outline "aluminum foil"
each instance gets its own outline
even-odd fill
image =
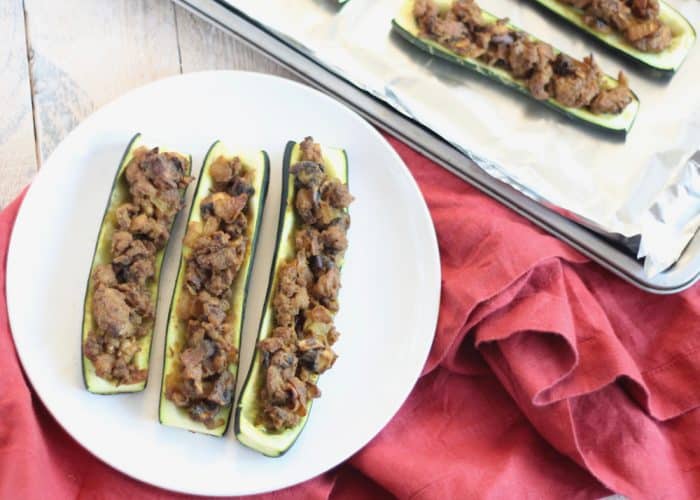
[[[226,0],[230,5],[253,18],[346,79],[428,127],[467,154],[489,174],[561,214],[627,246],[645,261],[645,270],[650,277],[666,269],[676,261],[700,225],[700,157],[691,158],[700,147],[700,49],[696,43],[680,70],[670,79],[660,79],[619,56],[615,56],[579,32],[544,14],[528,1],[504,0],[480,0],[479,5],[497,16],[508,17],[516,25],[579,59],[592,52],[602,69],[615,77],[621,68],[630,77],[630,85],[642,102],[635,124],[624,140],[582,127],[527,98],[465,69],[431,57],[410,45],[391,31],[391,22],[404,0],[352,0],[340,9],[333,0]],[[694,26],[700,26],[700,2],[696,0],[671,0]]]

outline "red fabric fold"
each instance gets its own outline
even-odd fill
[[[431,211],[439,240],[443,278],[440,315],[433,347],[421,378],[398,414],[372,442],[344,464],[307,483],[266,495],[270,498],[597,498],[614,491],[636,498],[700,498],[700,412],[700,338],[696,333],[700,317],[700,286],[672,296],[654,296],[632,287],[394,139],[388,138],[415,177]],[[18,199],[0,214],[1,301],[0,316],[0,472],[0,497],[162,498],[171,494],[127,478],[98,461],[66,435],[34,396],[21,371],[11,342],[4,297],[5,256],[12,224],[20,203]]]

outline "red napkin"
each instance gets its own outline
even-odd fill
[[[341,466],[309,482],[271,494],[270,498],[475,498],[596,498],[614,491],[635,498],[700,498],[700,411],[700,338],[697,325],[700,318],[700,286],[674,296],[653,296],[628,285],[562,243],[395,140],[389,139],[408,165],[430,206],[440,245],[443,278],[440,317],[433,348],[421,379],[395,418],[370,444]],[[0,498],[42,497],[159,498],[170,494],[133,480],[105,466],[74,442],[56,423],[30,389],[22,373],[13,348],[4,303],[4,264],[8,240],[19,203],[18,199],[0,214],[1,304],[0,331]]]

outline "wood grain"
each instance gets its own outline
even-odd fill
[[[222,30],[208,23],[180,6],[176,5],[175,9],[181,58],[182,71],[187,72],[209,70],[216,70],[237,69],[274,74],[288,78],[297,79],[292,73]]]
[[[40,160],[46,158],[60,141],[83,119],[94,110],[134,88],[157,79],[179,73],[180,69],[173,6],[168,0],[25,0],[28,36],[31,50],[30,68],[34,97],[35,121]]]
[[[0,5],[0,76],[0,101],[2,105],[0,116],[0,207],[3,207],[17,195],[23,186],[29,182],[36,171],[36,152],[33,127],[32,108],[28,68],[24,19],[22,0],[1,0]]]

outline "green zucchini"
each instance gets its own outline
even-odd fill
[[[136,134],[130,141],[122,158],[116,173],[111,190],[111,194],[104,213],[96,244],[84,301],[81,348],[83,378],[86,387],[89,392],[97,394],[112,394],[138,392],[145,388],[147,380],[133,384],[124,384],[118,385],[97,375],[93,363],[83,354],[83,346],[89,333],[94,328],[94,321],[92,309],[92,303],[94,288],[93,272],[96,266],[111,262],[111,242],[115,227],[115,210],[130,199],[129,189],[124,174],[126,167],[132,159],[135,151],[142,145],[141,134]],[[136,355],[136,364],[141,369],[148,369],[153,332],[151,328],[151,332],[140,339],[140,350]],[[156,253],[155,268],[155,273],[151,281],[150,288],[152,303],[157,305],[160,275],[166,247]],[[189,174],[191,167],[191,156],[187,155],[188,160],[185,173]],[[170,151],[161,147],[162,152]]]
[[[307,422],[313,400],[308,402],[308,412],[296,427],[277,433],[269,432],[264,425],[258,423],[260,390],[263,385],[265,373],[262,368],[260,350],[256,348],[255,354],[244,384],[236,409],[234,429],[237,438],[242,444],[267,456],[274,457],[281,456],[293,445]],[[264,307],[259,328],[257,341],[260,342],[269,336],[274,326],[274,316],[272,308],[273,295],[278,285],[277,271],[283,263],[295,256],[295,233],[300,224],[300,220],[296,213],[294,205],[295,196],[294,177],[290,172],[291,167],[301,159],[299,143],[289,142],[285,151],[283,164],[281,204],[276,248]],[[325,172],[329,175],[337,178],[344,183],[348,183],[348,162],[346,152],[341,149],[322,148]]]
[[[672,32],[673,37],[670,47],[659,53],[643,52],[633,47],[618,32],[604,33],[590,27],[584,22],[582,10],[563,3],[558,0],[534,0],[538,4],[589,34],[616,51],[649,68],[663,72],[674,73],[681,65],[695,41],[696,35],[695,30],[686,18],[663,0],[659,0],[659,20],[668,25]]]
[[[472,69],[476,72],[524,94],[535,100],[524,81],[515,78],[507,71],[501,68],[489,65],[476,59],[461,56],[436,42],[420,35],[420,31],[413,14],[414,0],[405,0],[397,16],[392,22],[394,30],[401,36],[411,43],[424,51],[453,63]],[[542,101],[538,101],[570,118],[591,126],[610,132],[620,134],[626,134],[633,125],[640,103],[636,95],[632,92],[633,100],[620,114],[595,114],[583,108],[570,108],[564,106],[552,98]],[[486,22],[496,22],[498,18],[492,14],[482,10],[483,17]],[[614,87],[618,81],[608,75],[604,75],[604,83],[610,87]],[[442,8],[446,10],[452,4],[452,0],[439,0],[435,2]],[[509,23],[511,29],[523,30]]]
[[[222,155],[227,158],[238,156],[243,164],[253,172],[252,185],[256,192],[248,200],[248,245],[244,259],[231,287],[232,291],[231,307],[227,313],[227,320],[232,326],[230,334],[232,344],[239,351],[248,290],[269,181],[269,158],[265,151],[256,152],[251,154],[231,154],[222,141],[216,141],[210,148],[203,163],[190,211],[188,222],[201,221],[201,201],[208,196],[213,185],[213,180],[210,174],[211,165]],[[220,410],[216,418],[222,421],[222,425],[208,429],[203,423],[192,420],[184,409],[179,408],[166,397],[166,384],[168,376],[177,369],[177,357],[186,338],[186,326],[177,313],[177,307],[181,295],[185,288],[184,280],[187,260],[192,250],[183,243],[180,264],[177,279],[170,306],[166,331],[164,362],[159,410],[159,419],[162,424],[201,433],[217,436],[222,436],[226,431],[230,422],[231,405]],[[238,370],[238,363],[234,362],[228,367],[235,380]]]

